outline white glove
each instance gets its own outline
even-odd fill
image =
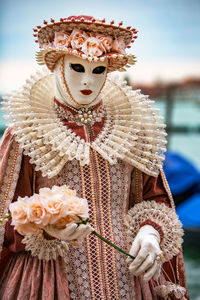
[[[162,252],[159,245],[160,241],[160,236],[157,230],[155,230],[152,226],[148,225],[144,225],[139,231],[136,237],[133,242],[130,250],[130,254],[136,258],[134,260],[128,259],[127,262],[131,262],[129,268],[130,272],[137,276],[138,276],[145,272],[144,277],[143,277],[145,281],[149,281],[153,276],[153,279],[157,280],[159,276],[162,265],[160,258]]]
[[[65,228],[63,229],[59,229],[52,225],[47,225],[44,229],[49,235],[58,239],[65,241],[72,241],[82,239],[84,238],[90,233],[94,230],[90,224],[89,223],[85,224],[80,224],[79,227],[76,223],[72,223]]]

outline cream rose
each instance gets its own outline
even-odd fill
[[[30,196],[29,211],[29,219],[30,221],[35,223],[36,224],[40,226],[38,227],[43,227],[47,225],[48,224],[50,219],[50,215],[47,211],[43,206],[40,200],[40,196],[36,194],[34,194],[31,198]]]
[[[18,224],[24,224],[29,222],[28,216],[29,214],[29,204],[28,206],[29,197],[22,198],[20,197],[19,196],[18,201],[15,202],[10,204],[9,209],[11,213],[12,217],[12,222],[11,224],[15,226]]]
[[[68,47],[69,45],[69,35],[63,32],[55,32],[54,43],[54,47],[59,47],[57,48],[63,49],[64,47]]]
[[[74,29],[71,34],[69,40],[71,44],[72,49],[82,50],[81,49],[83,44],[88,38],[89,37],[86,32],[78,30],[79,29]]]
[[[100,42],[97,38],[93,37],[91,37],[87,39],[83,45],[81,49],[86,55],[94,57],[92,56],[94,56],[98,57],[102,55],[103,53],[103,52],[100,48]]]
[[[51,197],[52,195],[53,194],[51,189],[49,188],[44,187],[46,188],[41,188],[39,191],[39,195],[45,198]]]
[[[112,49],[110,49],[114,52],[117,52],[121,54],[125,54],[125,50],[126,46],[123,38],[121,36],[120,38],[116,38],[113,42]]]
[[[52,192],[58,194],[62,194],[62,195],[66,194],[68,197],[75,196],[76,196],[76,192],[75,190],[71,190],[68,186],[64,185],[62,186],[53,186],[52,188]]]
[[[62,212],[64,211],[62,210],[67,210],[68,204],[68,198],[66,195],[51,193],[53,194],[47,197],[44,197],[44,195],[41,196],[41,202],[46,211],[50,214],[49,224],[53,224],[58,221],[58,219],[62,217],[63,216]]]
[[[80,217],[85,219],[89,218],[88,211],[89,213],[89,209],[87,200],[83,198],[73,197],[71,197],[68,202],[68,214],[71,215],[75,215],[80,216]]]

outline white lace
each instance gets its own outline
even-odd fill
[[[33,234],[26,235],[22,241],[26,246],[25,247],[26,251],[31,251],[31,255],[35,257],[36,256],[40,259],[49,260],[54,259],[54,260],[59,256],[65,256],[68,250],[68,246],[67,242],[59,240],[59,239],[48,240],[44,238],[43,231],[39,230]]]
[[[58,174],[68,160],[78,159],[81,165],[89,164],[89,158],[90,148],[96,150],[105,159],[111,164],[115,164],[119,158],[120,159],[148,174],[152,176],[157,176],[162,166],[162,162],[164,155],[166,141],[165,137],[164,124],[160,123],[160,118],[157,114],[157,109],[152,106],[152,101],[138,91],[134,91],[123,82],[116,79],[108,79],[101,94],[105,111],[105,122],[102,130],[94,142],[89,143],[82,139],[65,126],[57,116],[53,103],[54,93],[54,77],[46,72],[40,73],[38,72],[28,80],[22,90],[7,97],[7,101],[3,103],[9,112],[9,116],[13,121],[10,126],[15,127],[16,139],[24,149],[24,153],[32,158],[29,162],[36,164],[36,171],[41,171],[44,176],[52,177]]]
[[[163,203],[158,203],[154,201],[144,201],[137,204],[129,210],[125,220],[125,223],[128,229],[128,234],[129,238],[133,241],[137,234],[139,230],[142,223],[149,219],[160,226],[164,235],[160,243],[160,247],[163,253],[162,263],[171,259],[171,258],[179,253],[182,242],[183,231],[181,222],[178,219],[178,217],[173,209],[168,207]]]

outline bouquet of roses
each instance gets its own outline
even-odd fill
[[[89,209],[87,200],[76,195],[76,191],[72,190],[64,184],[63,186],[54,186],[51,188],[42,188],[39,190],[39,194],[35,194],[30,197],[18,198],[16,202],[10,204],[10,214],[8,213],[4,218],[0,219],[0,224],[12,217],[12,224],[14,227],[20,234],[25,236],[24,241],[29,243],[29,236],[34,236],[35,240],[40,239],[43,231],[50,225],[51,225],[58,229],[64,229],[70,224],[75,223],[79,225],[89,223]],[[96,235],[102,240],[119,251],[133,259],[135,258],[97,233],[94,229],[91,233]],[[34,255],[38,254],[37,249],[31,249],[35,246],[33,238],[30,243],[26,248],[28,250],[33,250],[32,253]],[[51,256],[47,253],[48,258]],[[58,243],[55,239],[55,244]]]
[[[65,228],[69,224],[74,223],[78,223],[80,219],[84,221],[88,219],[89,215],[88,214],[89,210],[87,200],[76,196],[76,191],[70,189],[65,185],[61,186],[54,186],[50,189],[51,188],[42,188],[39,190],[39,194],[35,194],[30,197],[18,198],[18,200],[10,205],[10,210],[12,218],[12,223],[11,223],[20,234],[25,235],[33,233],[39,229],[44,229],[47,225],[51,224],[58,228]]]

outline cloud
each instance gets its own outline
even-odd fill
[[[22,85],[25,84],[25,80],[33,73],[40,68],[36,63],[29,61],[2,61],[4,62],[0,62],[0,83],[1,81],[0,90],[0,94],[5,94],[17,89],[21,88]]]
[[[150,83],[158,81],[169,82],[178,81],[182,80],[186,78],[200,78],[200,61],[187,61],[162,61],[140,62],[136,63],[136,65],[129,69],[127,73],[132,83]]]

